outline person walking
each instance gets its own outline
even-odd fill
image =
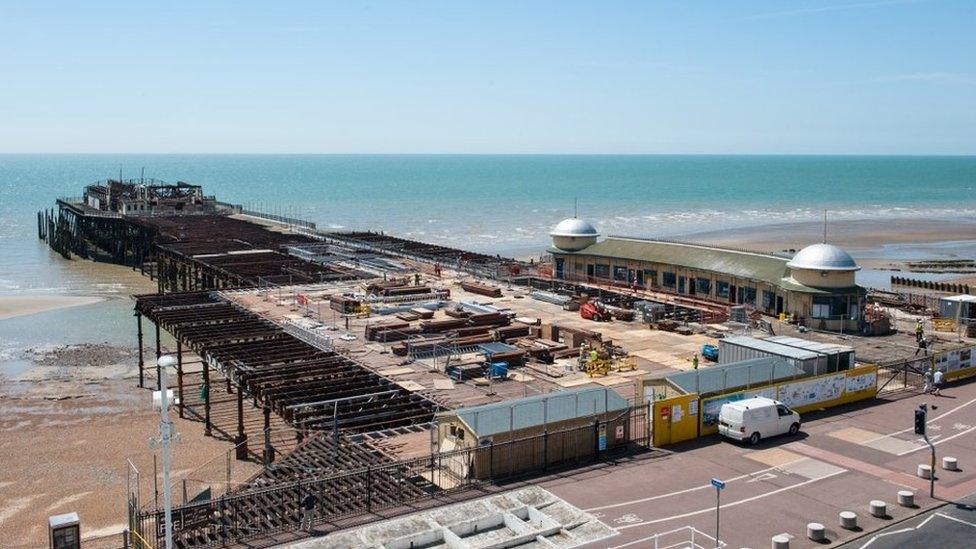
[[[315,516],[315,512],[318,502],[318,498],[313,492],[309,491],[302,500],[301,503],[302,514],[300,524],[300,529],[307,532],[311,531]]]
[[[932,390],[933,378],[931,369],[926,368],[926,369],[923,375],[924,385],[922,391],[924,395],[928,393]]]
[[[699,366],[699,358],[697,353],[696,352],[693,356],[692,361],[692,365],[694,370],[697,370]]]
[[[918,356],[919,353],[922,352],[924,357],[928,355],[927,348],[927,342],[924,338],[918,339],[918,346],[914,356]]]
[[[933,376],[934,385],[934,389],[932,394],[937,396],[941,396],[941,390],[943,382],[943,372],[940,370],[936,370]]]

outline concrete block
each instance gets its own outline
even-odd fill
[[[929,479],[932,474],[931,466],[927,464],[919,464],[917,468],[917,476],[924,479]]]
[[[779,534],[771,538],[771,549],[789,549],[790,545],[790,536],[786,534]]]
[[[877,500],[872,500],[869,505],[871,516],[878,518],[883,518],[887,516],[886,505],[885,501]]]
[[[942,460],[942,469],[950,471],[958,471],[958,466],[957,459],[953,457],[945,456]]]
[[[826,536],[825,530],[825,526],[820,523],[812,522],[807,524],[807,536],[809,540],[816,541],[823,541]]]
[[[851,511],[843,511],[839,513],[839,525],[843,528],[851,530],[857,528],[857,514]]]
[[[914,492],[907,490],[902,490],[897,492],[898,505],[905,507],[914,507]]]

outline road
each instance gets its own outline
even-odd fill
[[[577,506],[593,513],[621,533],[613,539],[592,547],[652,547],[654,535],[691,527],[701,532],[699,546],[715,546],[706,536],[714,536],[716,495],[709,479],[716,477],[727,481],[721,496],[720,540],[730,547],[768,546],[773,535],[790,534],[792,548],[820,546],[804,537],[808,522],[823,523],[832,542],[849,540],[914,515],[923,510],[976,493],[976,389],[976,382],[948,387],[941,398],[929,395],[905,395],[893,400],[861,403],[805,416],[803,432],[798,436],[767,440],[752,448],[712,437],[677,446],[669,457],[625,463],[614,467],[598,468],[543,483],[544,487]],[[950,454],[959,460],[960,472],[938,471],[935,500],[928,498],[928,481],[915,476],[916,466],[929,460],[928,448],[913,432],[913,410],[922,402],[937,406],[929,415],[929,431],[940,457]],[[838,527],[838,512],[846,510],[857,512],[862,532],[849,531]],[[889,519],[872,518],[868,512],[869,501],[878,499],[888,502]],[[912,489],[919,509],[896,506],[897,491]]]
[[[944,505],[915,517],[898,523],[841,546],[844,549],[916,549],[945,548],[966,548],[976,546],[976,495],[971,495],[961,501]]]

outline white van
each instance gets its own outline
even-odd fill
[[[799,432],[801,423],[800,416],[781,402],[763,397],[756,397],[748,399],[722,404],[719,416],[719,434],[740,441],[747,440],[752,444],[757,444],[762,438],[789,433],[793,436]]]

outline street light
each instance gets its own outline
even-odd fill
[[[175,431],[174,427],[168,416],[169,402],[169,392],[167,380],[167,369],[177,365],[177,359],[171,355],[163,355],[157,361],[157,368],[159,373],[160,397],[160,411],[159,436],[150,439],[150,448],[161,447],[162,458],[165,534],[165,549],[172,549],[173,545],[172,516],[172,496],[170,482],[171,456],[170,447],[171,442],[179,442],[179,436]]]

